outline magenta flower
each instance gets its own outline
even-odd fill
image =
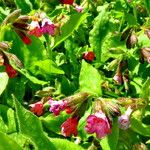
[[[123,82],[122,73],[121,72],[117,72],[113,78],[114,81],[119,85],[121,85]]]
[[[87,121],[87,125],[85,127],[86,132],[90,134],[96,133],[97,138],[101,138],[100,139],[104,137],[108,134],[111,133],[111,127],[107,118],[105,114],[101,111],[100,111],[96,113],[89,116],[88,115]]]
[[[128,129],[130,125],[130,119],[129,119],[132,112],[132,111],[131,107],[128,107],[128,108],[125,113],[126,114],[124,114],[119,117],[118,118],[119,127],[124,130]]]
[[[42,29],[42,33],[45,34],[49,34],[53,36],[55,34],[55,30],[56,26],[50,19],[44,18],[42,22],[42,27],[41,25]]]
[[[81,13],[82,12],[84,8],[81,6],[76,5],[75,8],[77,11],[77,12]]]
[[[77,129],[79,118],[80,117],[73,117],[75,118],[72,117],[70,118],[68,118],[61,126],[61,133],[66,137],[67,137],[73,134],[75,136],[77,136],[78,132],[77,133]]]
[[[40,116],[43,114],[44,110],[44,106],[42,102],[40,101],[33,104],[28,105],[31,107],[30,110],[30,111],[34,113],[35,115]]]
[[[51,99],[49,101],[50,106],[50,110],[49,108],[50,112],[51,112],[55,113],[53,114],[57,116],[61,113],[59,112],[62,111],[66,109],[67,105],[67,101],[63,100],[56,101]]]

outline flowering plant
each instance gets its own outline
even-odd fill
[[[150,149],[149,139],[150,135],[149,111],[150,87],[149,71],[150,55],[150,4],[148,0],[95,0],[91,1],[87,0],[28,0],[6,0],[0,2],[0,89],[0,149],[13,149],[17,150],[25,149],[46,150],[50,149],[71,150],[95,149],[112,150]]]

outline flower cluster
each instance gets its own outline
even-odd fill
[[[33,35],[37,37],[40,37],[44,34],[48,34],[52,36],[56,35],[55,34],[56,25],[48,18],[46,16],[43,12],[42,14],[37,14],[37,16],[35,16],[29,26],[29,30],[28,34],[31,35]]]
[[[73,134],[75,137],[77,134],[77,129],[78,123],[79,121],[86,109],[85,104],[84,104],[87,98],[88,98],[88,94],[86,93],[78,93],[72,96],[66,97],[65,99],[57,101],[52,99],[51,97],[49,100],[50,108],[49,110],[56,116],[57,116],[61,113],[59,112],[66,110],[66,113],[70,114],[72,116],[66,120],[61,126],[61,133],[65,136],[69,136]]]
[[[98,139],[102,139],[103,138],[112,132],[113,119],[114,117],[118,117],[118,123],[120,128],[124,130],[128,129],[130,125],[130,120],[129,120],[131,113],[132,113],[135,101],[133,99],[131,103],[131,104],[127,102],[127,104],[124,104],[126,100],[124,98],[116,100],[115,99],[103,98],[96,98],[92,107],[93,109],[93,113],[89,115],[86,119],[86,124],[84,128],[87,133],[90,134],[95,134]],[[51,94],[52,90],[51,88],[47,90],[47,87],[45,91],[46,96],[42,98],[42,100],[30,105],[30,111],[34,113],[35,115],[40,116],[45,112],[45,105],[55,116],[59,116],[64,109],[70,116],[66,121],[61,124],[61,132],[63,136],[68,137],[72,135],[77,136],[78,134],[78,125],[80,120],[88,108],[87,106],[89,98],[90,95],[88,93],[84,92],[77,93],[73,95],[60,100],[55,100],[51,97],[50,97]],[[128,107],[124,114],[121,115],[120,106],[124,106],[124,105]],[[141,98],[136,100],[141,102]],[[40,95],[41,91],[37,91]],[[137,105],[135,106],[140,106],[140,105],[136,103]],[[50,94],[50,95],[46,94],[47,92]],[[50,93],[48,92],[50,90],[51,91]]]
[[[30,36],[33,35],[37,37],[41,37],[43,34],[47,34],[53,36],[55,35],[57,26],[47,17],[45,13],[37,13],[33,16],[21,16],[16,19],[13,23],[12,26],[13,24],[14,29],[16,32],[20,37],[24,43],[28,45],[29,44],[31,44],[32,40],[31,42]]]

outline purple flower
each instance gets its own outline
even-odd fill
[[[107,118],[105,114],[101,111],[100,111],[96,113],[89,116],[88,115],[87,121],[87,125],[85,127],[86,132],[90,134],[96,133],[97,138],[101,138],[100,139],[104,137],[108,134],[111,133],[111,127]]]
[[[59,112],[62,111],[66,109],[67,105],[67,101],[61,100],[57,101],[50,99],[49,102],[50,106],[50,110],[49,108],[50,112],[51,112],[55,113],[53,114],[57,116],[61,113]]]
[[[126,114],[124,114],[119,117],[118,118],[119,127],[124,130],[128,129],[130,125],[130,120],[129,119],[132,112],[132,111],[131,107],[128,107],[128,108],[125,113]]]
[[[42,25],[41,26],[43,34],[49,34],[53,36],[55,34],[55,30],[56,26],[50,19],[46,18],[44,18],[42,22]]]
[[[82,12],[84,8],[81,6],[76,5],[75,8],[77,11],[77,12],[81,13]]]

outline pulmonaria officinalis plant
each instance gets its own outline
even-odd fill
[[[102,0],[89,1],[87,0],[54,0],[44,1],[34,0],[10,1],[6,1],[1,2],[0,17],[0,101],[0,145],[1,149],[9,149],[13,148],[17,150],[24,149],[54,150],[75,149],[84,149],[123,150],[143,148],[150,149],[149,139],[150,135],[149,126],[149,102],[150,96],[149,91],[150,87],[149,70],[150,57],[149,8],[149,2],[140,0],[135,1],[123,0],[118,1]]]

